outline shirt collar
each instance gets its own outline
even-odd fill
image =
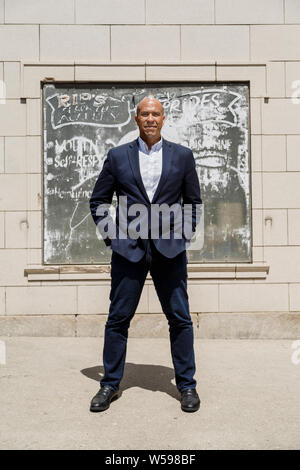
[[[153,152],[158,152],[162,147],[162,138],[156,143],[152,146],[150,150],[149,150],[148,146],[144,140],[139,136],[138,139],[139,146],[140,150],[144,153],[149,154]]]

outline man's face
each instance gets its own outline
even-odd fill
[[[163,109],[161,104],[158,100],[144,99],[140,104],[139,114],[135,116],[135,120],[139,128],[141,137],[148,137],[150,140],[161,137],[160,136],[161,129],[164,123],[165,117],[163,113]]]

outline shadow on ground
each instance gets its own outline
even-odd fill
[[[155,391],[159,391],[167,394],[174,398],[179,400],[179,393],[176,386],[170,381],[174,379],[174,370],[168,367],[157,365],[126,363],[122,380],[120,384],[120,391],[122,392],[133,387],[139,387],[148,390]],[[104,374],[104,366],[96,366],[90,368],[82,369],[81,373],[87,377],[100,383],[100,381]]]

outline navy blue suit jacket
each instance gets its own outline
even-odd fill
[[[162,138],[162,173],[152,201],[150,202],[142,180],[139,165],[139,156],[138,139],[109,150],[106,158],[90,199],[90,208],[93,219],[96,224],[104,217],[96,214],[99,204],[111,204],[115,191],[119,202],[119,196],[127,196],[127,207],[138,203],[146,206],[149,214],[148,223],[151,228],[150,216],[151,204],[166,204],[171,205],[175,203],[184,204],[191,204],[193,209],[192,218],[193,233],[200,218],[196,216],[196,205],[202,204],[199,181],[195,167],[195,163],[192,151],[188,148]],[[132,262],[137,262],[142,258],[145,252],[147,240],[141,238],[135,239],[129,237],[122,239],[118,237],[111,240],[102,234],[106,245]],[[152,240],[158,251],[168,258],[172,258],[186,249],[186,244],[190,240],[184,237],[179,239],[173,238],[169,239],[157,238]],[[118,229],[119,219],[119,204],[116,213],[116,226]],[[137,216],[127,216],[128,224]]]

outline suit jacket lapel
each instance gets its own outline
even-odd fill
[[[148,203],[150,203],[148,196],[143,183],[141,175],[139,162],[139,158],[138,139],[137,139],[129,144],[128,154],[129,160],[133,174],[136,180],[138,186],[141,192]]]
[[[138,186],[141,192],[148,203],[150,203],[147,193],[142,180],[139,163],[139,157],[138,138],[129,144],[128,154],[129,160],[133,174],[136,180]],[[167,180],[169,171],[171,167],[171,158],[172,154],[171,149],[171,144],[162,137],[162,171],[160,179],[151,203],[155,203],[155,201],[158,197],[160,192],[164,185]]]

